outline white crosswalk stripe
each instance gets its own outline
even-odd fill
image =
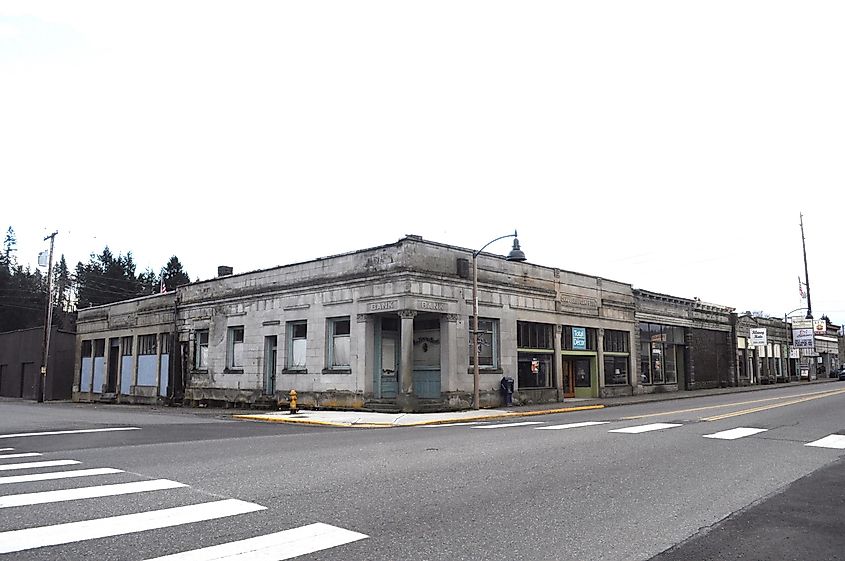
[[[833,434],[815,441],[805,444],[805,446],[838,449],[845,449],[845,435]]]
[[[5,496],[0,497],[0,508],[6,508],[68,501],[121,495],[187,487],[184,484],[165,479],[152,480],[127,483],[95,486],[61,490],[29,493]]]
[[[16,463],[12,464],[4,464],[0,465],[0,471],[6,471],[18,469],[25,469],[38,468],[51,467],[80,464],[80,461],[70,460],[48,460],[48,461]]]
[[[38,457],[43,455],[39,453],[17,453],[15,454],[0,454],[0,459],[11,459],[15,458],[34,457]]]
[[[234,499],[224,500],[132,514],[9,531],[0,533],[0,554],[71,543],[181,525],[238,515],[267,509],[260,505]]]
[[[613,433],[621,433],[636,434],[653,431],[660,430],[682,426],[681,424],[663,423],[654,423],[652,424],[642,425],[607,431]]]
[[[470,428],[474,429],[496,429],[512,427],[525,426],[530,425],[543,424],[543,422],[537,421],[527,421],[523,422],[507,423],[490,425],[478,426],[474,426]]]
[[[600,425],[609,423],[606,421],[589,421],[587,422],[582,422],[548,426],[540,427],[534,427],[534,430],[558,430],[583,427]]]
[[[281,561],[323,550],[368,538],[368,535],[321,523],[313,524],[258,537],[156,558],[147,561],[223,561],[227,560],[272,561]]]
[[[702,436],[705,438],[728,440],[733,440],[768,431],[768,429],[741,427],[736,428],[719,432]]]
[[[120,431],[129,431],[142,430],[137,427],[112,427],[110,428],[88,429],[83,429],[56,431],[48,431],[24,433],[4,434],[0,434],[0,439],[16,438],[38,436],[63,435],[71,434],[94,433]]]
[[[0,448],[0,452],[12,451],[15,449],[13,448]]]
[[[94,469],[71,470],[56,472],[51,472],[25,475],[0,477],[0,485],[62,479],[83,477],[124,473],[123,470],[112,468],[92,468]]]

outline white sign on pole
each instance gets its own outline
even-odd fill
[[[767,328],[750,328],[750,337],[751,341],[754,346],[767,346]]]
[[[816,320],[814,323],[814,330],[815,334],[820,334],[824,335],[827,331],[827,322],[824,320]]]
[[[38,255],[38,266],[43,267],[47,267],[48,265],[48,253],[46,250],[41,252]]]

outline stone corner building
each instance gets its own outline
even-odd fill
[[[269,406],[286,402],[289,390],[296,389],[302,406],[416,411],[469,408],[473,388],[471,336],[472,292],[472,251],[407,235],[397,243],[311,261],[188,284],[172,292],[78,311],[74,400],[152,403],[163,400]],[[736,384],[733,309],[641,290],[624,283],[528,263],[509,262],[498,256],[484,253],[478,256],[479,304],[479,360],[482,406],[500,405],[499,384],[503,375],[514,378],[518,403],[554,402],[569,397],[608,397]]]

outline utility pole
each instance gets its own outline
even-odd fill
[[[47,292],[44,330],[42,352],[42,361],[38,385],[37,400],[40,403],[45,400],[46,388],[47,386],[46,379],[51,327],[52,319],[52,268],[54,245],[54,239],[58,232],[53,232],[52,234],[44,238],[44,241],[50,240],[50,246],[47,277]]]
[[[806,319],[813,319],[812,310],[809,279],[808,276],[808,269],[807,260],[806,247],[803,224],[803,215],[801,212],[800,217],[800,223],[802,239],[803,256],[805,269],[805,281],[807,292],[807,312]]]

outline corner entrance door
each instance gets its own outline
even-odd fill
[[[585,388],[591,392],[592,385],[592,381],[590,363],[590,359],[579,359],[574,359],[575,385],[576,388]]]
[[[575,397],[575,375],[574,360],[565,358],[563,358],[562,363],[563,389],[565,398],[571,398]]]
[[[420,398],[439,398],[441,394],[441,345],[440,320],[438,316],[426,318],[417,316],[414,321],[413,362],[413,390],[415,395]]]
[[[265,336],[264,371],[264,394],[272,396],[276,391],[276,375],[277,353],[277,335]]]
[[[399,387],[398,380],[400,347],[399,338],[399,319],[385,317],[377,321],[376,353],[375,376],[376,398],[392,399],[397,397]]]

